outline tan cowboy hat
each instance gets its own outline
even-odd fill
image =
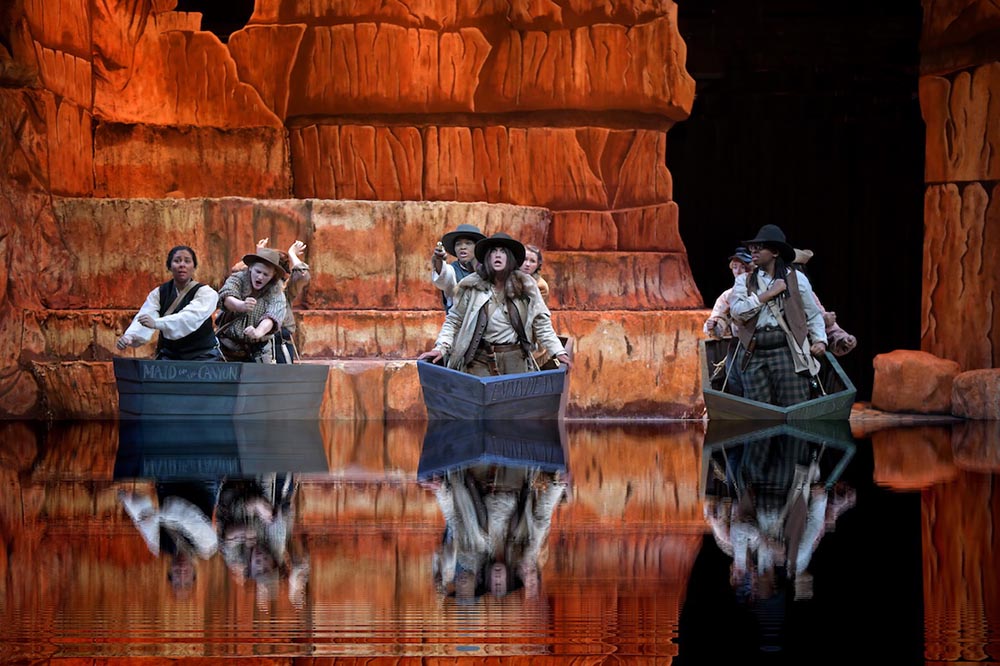
[[[814,254],[812,250],[806,249],[802,249],[794,248],[795,256],[793,263],[800,264],[806,264],[812,258]]]
[[[276,275],[279,279],[284,279],[287,275],[287,273],[280,264],[281,259],[280,254],[277,250],[270,248],[263,247],[257,248],[255,253],[245,255],[242,259],[243,263],[249,267],[256,263],[261,262],[271,266],[275,269]]]

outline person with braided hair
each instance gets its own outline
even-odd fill
[[[731,313],[741,345],[739,361],[746,398],[780,406],[789,406],[809,400],[812,380],[821,370],[817,358],[826,352],[827,340],[825,325],[807,276],[794,268],[795,250],[786,242],[784,233],[776,224],[763,225],[755,238],[742,242],[749,250],[755,266],[753,270],[736,278],[731,299]]]

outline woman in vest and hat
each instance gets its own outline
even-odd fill
[[[458,282],[475,272],[474,252],[476,243],[486,238],[479,228],[470,224],[459,224],[456,229],[445,234],[437,245],[432,255],[432,282],[442,293],[442,300],[446,312],[453,304]],[[444,262],[448,253],[457,259],[449,264]]]
[[[731,313],[736,324],[741,347],[740,360],[745,398],[780,406],[794,405],[810,398],[811,378],[817,375],[820,368],[816,357],[825,353],[827,340],[824,321],[818,309],[808,277],[792,268],[796,251],[786,241],[784,232],[777,225],[769,224],[762,227],[755,238],[742,242],[750,251],[756,268],[736,278],[731,299]]]
[[[229,276],[219,293],[218,307],[224,310],[217,323],[221,345],[227,360],[274,363],[273,333],[279,331],[285,315],[286,302],[281,283],[286,274],[280,263],[279,251],[265,247],[258,247],[255,252],[242,257],[246,268]]]
[[[195,282],[193,278],[198,263],[194,250],[187,246],[175,246],[167,255],[166,265],[172,276],[171,280],[152,290],[128,328],[115,344],[119,351],[149,343],[155,331],[160,331],[155,358],[159,360],[196,360],[219,361],[221,357],[211,318],[217,306],[218,294],[212,287]]]
[[[521,373],[536,370],[530,351],[537,345],[543,347],[567,367],[571,367],[567,353],[552,327],[551,315],[542,298],[534,279],[518,269],[525,257],[525,247],[507,234],[501,232],[475,243],[475,256],[479,263],[475,272],[458,283],[454,306],[448,312],[434,349],[420,355],[420,359],[435,362],[445,357],[447,367],[479,376]]]

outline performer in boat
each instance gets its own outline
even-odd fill
[[[568,355],[552,327],[551,314],[544,302],[534,279],[517,268],[524,262],[525,246],[505,233],[501,232],[475,243],[475,256],[479,263],[474,274],[463,279],[458,285],[454,307],[449,310],[433,350],[421,354],[419,359],[436,362],[445,357],[447,367],[479,376],[487,376],[528,372],[538,369],[531,354],[536,345],[545,349],[562,364],[571,367]]]
[[[720,384],[725,392],[737,395],[743,395],[742,379],[738,364],[735,363],[737,346],[736,332],[730,311],[730,300],[733,290],[730,286],[716,300],[711,313],[704,325],[703,329],[706,334],[715,339],[729,338],[729,344],[724,364],[713,373],[712,380],[716,379],[717,374],[725,375]],[[729,268],[735,280],[753,268],[753,260],[748,250],[740,245],[729,258]]]
[[[459,224],[456,229],[445,234],[432,252],[432,266],[431,281],[442,293],[442,300],[446,312],[453,305],[458,283],[463,279],[475,272],[475,243],[487,237],[473,224]],[[448,253],[457,259],[449,264],[445,262]]]
[[[792,267],[795,257],[794,248],[786,242],[784,233],[777,225],[767,224],[762,227],[755,238],[744,242],[757,268],[736,278],[730,303],[741,346],[739,359],[745,398],[782,406],[794,405],[810,398],[811,378],[818,374],[820,367],[817,357],[825,353],[827,340],[825,326],[807,277]]]
[[[542,298],[546,299],[549,293],[549,287],[546,281],[540,274],[543,261],[543,257],[541,251],[537,246],[531,245],[525,245],[525,259],[519,269],[533,277],[538,285]]]
[[[279,253],[279,265],[288,277],[282,283],[286,301],[285,317],[280,328],[281,343],[276,346],[275,354],[276,362],[280,364],[289,364],[299,361],[298,347],[295,342],[296,322],[292,306],[293,302],[298,298],[311,279],[310,267],[301,257],[307,246],[302,240],[295,240],[285,253]],[[232,267],[231,274],[247,269],[242,260]],[[257,248],[267,248],[270,241],[269,236],[257,241]]]
[[[817,306],[820,310],[824,321],[828,342],[828,350],[837,357],[844,356],[855,348],[857,344],[857,340],[855,336],[848,333],[838,324],[835,311],[827,311],[814,291],[814,296]],[[810,259],[814,256],[814,252],[808,249],[801,249],[795,248],[795,260],[792,266],[801,273],[808,275],[806,265]]]
[[[175,246],[168,252],[166,266],[174,278],[151,291],[130,325],[116,343],[117,350],[140,346],[149,342],[154,332],[160,331],[155,358],[159,360],[184,360],[217,361],[222,359],[211,318],[216,309],[219,295],[212,287],[193,281],[198,260],[195,251],[187,246]]]
[[[226,360],[267,363],[275,363],[275,348],[272,334],[279,331],[285,316],[286,303],[282,282],[287,273],[280,265],[280,253],[272,248],[258,247],[255,252],[244,256],[243,261],[247,268],[229,276],[219,293],[218,307],[224,311],[217,320],[220,342]]]

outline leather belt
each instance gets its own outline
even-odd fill
[[[516,351],[521,351],[521,347],[518,343],[504,344],[492,344],[482,340],[479,347],[490,353],[502,353]]]

